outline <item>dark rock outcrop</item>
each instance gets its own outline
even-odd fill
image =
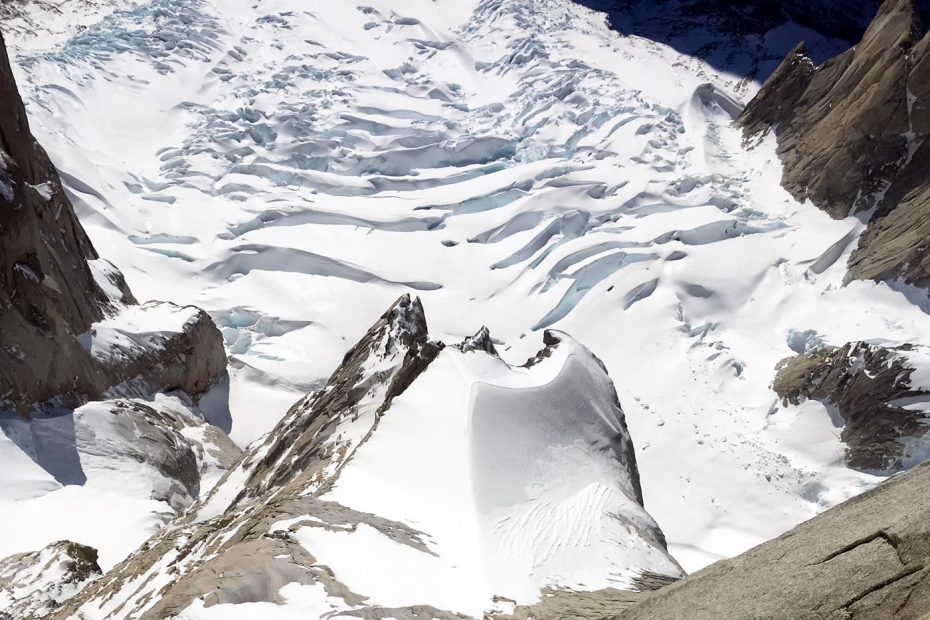
[[[807,353],[786,359],[780,364],[773,387],[785,404],[797,404],[806,399],[816,399],[836,408],[844,422],[841,438],[846,445],[847,461],[850,467],[865,470],[892,471],[904,467],[909,456],[906,441],[923,437],[930,428],[930,420],[923,411],[905,408],[905,403],[930,399],[930,393],[910,386],[910,377],[915,370],[908,365],[907,354],[909,347],[893,350],[856,341],[837,349],[828,349]]]
[[[894,280],[899,277],[918,286],[930,287],[930,245],[925,242],[930,232],[930,187],[925,172],[930,164],[930,144],[925,140],[930,132],[930,37],[926,36],[915,0],[885,0],[858,46],[815,67],[802,44],[792,51],[738,118],[748,137],[771,128],[777,137],[779,156],[784,165],[783,186],[799,200],[808,199],[836,219],[853,214],[872,219],[849,263],[848,279]]]
[[[930,614],[930,502],[926,501],[930,480],[930,462],[923,464],[829,510],[781,536],[732,559],[720,561],[680,581],[642,596],[642,601],[614,616],[615,620],[652,620],[670,618],[747,620],[765,618],[861,620],[882,618],[917,619]]]
[[[2,39],[0,34],[0,398],[18,406],[47,400],[66,392],[92,393],[101,379],[99,372],[75,337],[105,316],[110,300],[95,280],[87,261],[99,258],[65,195],[56,172],[44,151],[33,138]]]
[[[100,321],[111,318],[127,306],[137,304],[117,269],[100,259],[76,216],[53,165],[31,133],[22,100],[19,95],[8,56],[0,34],[0,408],[13,409],[27,415],[32,408],[54,400],[56,404],[72,408],[124,384],[133,393],[179,388],[195,396],[209,387],[225,372],[225,356],[221,334],[203,311],[178,332],[166,337],[162,347],[138,348],[138,355],[109,360],[93,355],[81,340]]]
[[[490,332],[486,326],[484,326],[472,336],[465,339],[460,343],[455,346],[463,352],[476,351],[482,351],[491,355],[498,356],[498,353],[491,337]]]
[[[117,394],[128,393],[144,393],[156,390],[179,390],[196,397],[211,388],[226,371],[226,356],[221,333],[207,313],[201,309],[190,307],[181,308],[168,302],[149,302],[139,307],[142,312],[152,311],[157,312],[164,309],[178,313],[188,312],[190,316],[176,330],[170,329],[158,333],[145,335],[142,346],[136,346],[102,361],[106,371],[106,381],[99,386],[102,393],[114,390]]]
[[[199,495],[201,476],[200,467],[194,445],[183,434],[184,429],[193,426],[192,421],[182,417],[172,410],[138,400],[115,400],[80,409],[74,414],[75,442],[85,461],[96,458],[108,459],[114,462],[136,462],[151,466],[164,481],[153,495],[155,499],[164,500],[177,511],[181,511]]]

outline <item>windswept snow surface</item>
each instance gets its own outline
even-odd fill
[[[270,429],[291,403],[321,382],[372,320],[403,291],[415,291],[430,310],[432,334],[448,342],[463,338],[479,316],[501,342],[504,358],[518,363],[539,348],[540,329],[552,326],[570,333],[604,361],[618,388],[638,454],[647,510],[655,517],[685,569],[694,569],[767,539],[879,481],[844,467],[838,429],[820,403],[784,409],[770,388],[776,362],[792,353],[800,332],[829,345],[854,340],[930,344],[930,320],[905,294],[867,281],[841,286],[846,259],[862,227],[857,219],[832,220],[809,205],[798,204],[779,187],[781,169],[769,140],[747,150],[730,122],[734,104],[726,95],[737,81],[657,43],[609,31],[600,15],[565,0],[371,0],[355,3],[284,0],[155,0],[115,12],[61,45],[53,38],[45,51],[12,33],[34,133],[49,151],[98,250],[122,269],[139,299],[156,298],[208,308],[224,332],[232,360],[232,437],[243,446]]]
[[[496,595],[522,603],[537,601],[542,588],[598,589],[608,587],[632,587],[634,578],[645,570],[676,576],[682,573],[661,548],[654,522],[636,501],[637,492],[629,473],[636,470],[623,453],[627,433],[615,403],[613,386],[590,353],[565,336],[549,357],[530,368],[515,368],[482,351],[464,353],[448,346],[392,405],[370,437],[340,471],[334,489],[322,498],[408,525],[424,533],[430,554],[398,544],[369,526],[346,532],[317,527],[300,528],[294,535],[351,590],[369,595],[372,604],[390,608],[421,603],[480,617]]]

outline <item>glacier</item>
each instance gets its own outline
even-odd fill
[[[6,27],[33,130],[55,163],[77,212],[98,250],[121,268],[138,297],[204,307],[222,329],[231,358],[228,390],[231,436],[242,448],[261,441],[297,400],[323,386],[357,336],[398,296],[413,290],[430,310],[431,334],[448,343],[471,337],[477,316],[489,326],[502,360],[517,365],[540,349],[544,329],[564,330],[601,360],[614,380],[634,442],[646,509],[666,535],[672,556],[688,571],[743,551],[878,483],[885,475],[846,468],[838,429],[821,402],[783,406],[771,388],[776,362],[807,346],[863,341],[930,346],[930,319],[907,287],[857,281],[843,286],[846,260],[864,226],[856,217],[834,220],[780,188],[781,169],[770,138],[748,143],[730,121],[757,86],[654,41],[611,31],[601,14],[566,0],[369,1],[367,6],[286,0],[154,0],[132,5],[62,3],[66,23],[19,16]],[[5,484],[2,502],[38,514],[56,482],[24,464],[22,485]],[[332,492],[362,511],[390,510],[373,498],[357,499],[366,472],[359,465]],[[27,552],[66,536],[45,522],[44,533],[0,543],[5,552]],[[124,531],[149,531],[164,522],[143,510],[127,507]],[[145,537],[128,533],[102,554],[111,566]],[[491,411],[507,398],[487,386],[475,396]],[[400,422],[376,440],[414,441]],[[506,449],[531,451],[515,428]],[[438,411],[437,395],[422,395],[422,408]],[[20,459],[5,437],[0,437],[4,458]],[[81,529],[72,523],[67,533],[80,542]],[[414,496],[414,488],[384,490]],[[68,22],[87,26],[69,33]]]

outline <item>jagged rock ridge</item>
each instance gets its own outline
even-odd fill
[[[902,280],[923,287],[930,285],[930,259],[928,255],[930,188],[925,173],[930,161],[930,145],[926,140],[930,127],[930,41],[921,22],[917,4],[912,0],[886,0],[857,46],[817,67],[801,43],[784,61],[738,118],[748,137],[771,128],[778,139],[778,153],[784,165],[783,185],[799,200],[809,199],[836,219],[853,214],[871,221],[850,259],[848,279]]]
[[[267,613],[294,608],[281,589],[306,587],[323,594],[329,610],[359,617],[408,617],[421,612],[436,618],[472,617],[505,600],[511,589],[527,595],[502,575],[489,585],[496,597],[479,585],[510,559],[522,557],[521,533],[528,530],[534,539],[524,580],[535,573],[557,585],[560,579],[579,586],[566,571],[577,571],[572,550],[583,540],[584,563],[593,563],[592,576],[614,567],[616,583],[635,588],[644,572],[680,576],[682,571],[666,552],[662,533],[641,507],[635,458],[613,388],[595,357],[562,334],[548,333],[547,352],[531,369],[510,367],[497,356],[485,329],[458,346],[448,347],[429,339],[421,303],[403,295],[348,353],[325,387],[297,402],[266,440],[252,447],[204,499],[51,617],[124,618],[206,617],[213,606],[265,602]],[[538,465],[522,463],[524,449],[538,456],[570,454],[577,470],[534,502],[507,491],[507,477],[520,476]],[[370,583],[346,567],[352,553],[327,551],[332,536],[351,548],[356,537],[376,536],[364,548],[382,549],[364,562],[378,579]],[[470,539],[474,527],[505,547],[487,547],[492,559],[474,575],[453,541]],[[543,426],[548,448],[529,436],[533,427],[518,426],[526,415]],[[443,606],[437,589],[454,593],[476,592],[455,605]],[[429,511],[451,502],[458,518],[435,519]],[[524,385],[527,376],[541,382],[539,396],[530,388],[509,389],[506,382]],[[564,519],[581,519],[580,531],[559,532]],[[480,452],[471,462],[455,443]],[[599,467],[604,467],[610,487],[600,486]],[[466,380],[474,375],[493,383],[486,387]],[[460,426],[476,429],[475,444]],[[604,549],[605,559],[590,555],[590,549]],[[495,373],[503,373],[504,384],[494,387]],[[423,559],[404,568],[410,554]],[[391,594],[378,593],[380,583],[387,583]],[[394,571],[377,569],[384,561],[395,567]],[[462,471],[468,490],[458,487]],[[549,481],[544,475],[535,484],[545,487]],[[554,414],[559,432],[548,426]],[[497,464],[511,458],[512,469]],[[520,524],[510,533],[510,519]],[[446,553],[453,567],[442,564]]]

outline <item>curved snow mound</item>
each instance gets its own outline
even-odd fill
[[[663,534],[643,508],[634,451],[614,387],[599,359],[561,332],[545,332],[545,348],[522,367],[510,366],[498,357],[487,329],[453,347],[430,339],[421,301],[404,294],[353,346],[323,388],[298,401],[269,435],[255,444],[209,493],[180,518],[153,536],[139,551],[72,600],[54,618],[180,618],[301,617],[480,617],[537,601],[543,589],[635,588],[644,572],[680,576],[682,571],[666,550]]]
[[[661,531],[643,508],[634,452],[614,387],[597,357],[563,333],[547,332],[547,347],[528,366],[514,367],[481,349],[445,348],[413,385],[393,401],[374,434],[355,454],[326,498],[355,509],[405,523],[424,531],[437,558],[415,557],[372,541],[369,532],[357,531],[349,535],[311,528],[297,534],[351,588],[368,592],[381,605],[392,607],[427,601],[440,608],[475,612],[495,596],[521,601],[536,600],[542,587],[586,589],[609,587],[629,588],[643,570],[679,576],[680,569],[667,553]],[[380,552],[361,555],[343,552],[345,547],[363,549],[371,545]],[[408,590],[411,582],[428,586],[414,593]]]
[[[270,432],[299,397],[324,385],[343,352],[375,315],[403,292],[416,291],[431,308],[432,334],[458,342],[477,313],[488,323],[506,360],[521,360],[534,353],[533,331],[564,329],[590,345],[615,377],[637,447],[645,499],[679,561],[691,570],[739,553],[876,484],[882,478],[848,468],[834,416],[818,401],[784,407],[771,388],[775,366],[795,348],[798,333],[832,347],[855,341],[930,346],[930,321],[925,294],[867,282],[843,284],[848,259],[864,227],[855,217],[838,220],[784,192],[774,138],[747,145],[733,123],[734,93],[750,95],[758,86],[659,43],[608,29],[602,15],[569,0],[367,0],[361,4],[289,0],[154,0],[118,10],[61,45],[52,20],[36,20],[40,36],[25,37],[4,21],[4,35],[15,49],[32,129],[62,171],[63,186],[95,245],[121,267],[137,296],[197,305],[214,316],[231,355],[228,394],[232,439],[244,447]],[[320,449],[335,453],[303,470],[325,482],[372,428],[384,398],[359,383],[361,400],[349,428],[316,407]],[[92,4],[70,0],[60,4],[70,25],[91,24]],[[312,452],[282,439],[268,459]],[[313,406],[292,419],[295,438]],[[404,361],[384,356],[384,369]],[[221,497],[209,510],[226,509]]]

